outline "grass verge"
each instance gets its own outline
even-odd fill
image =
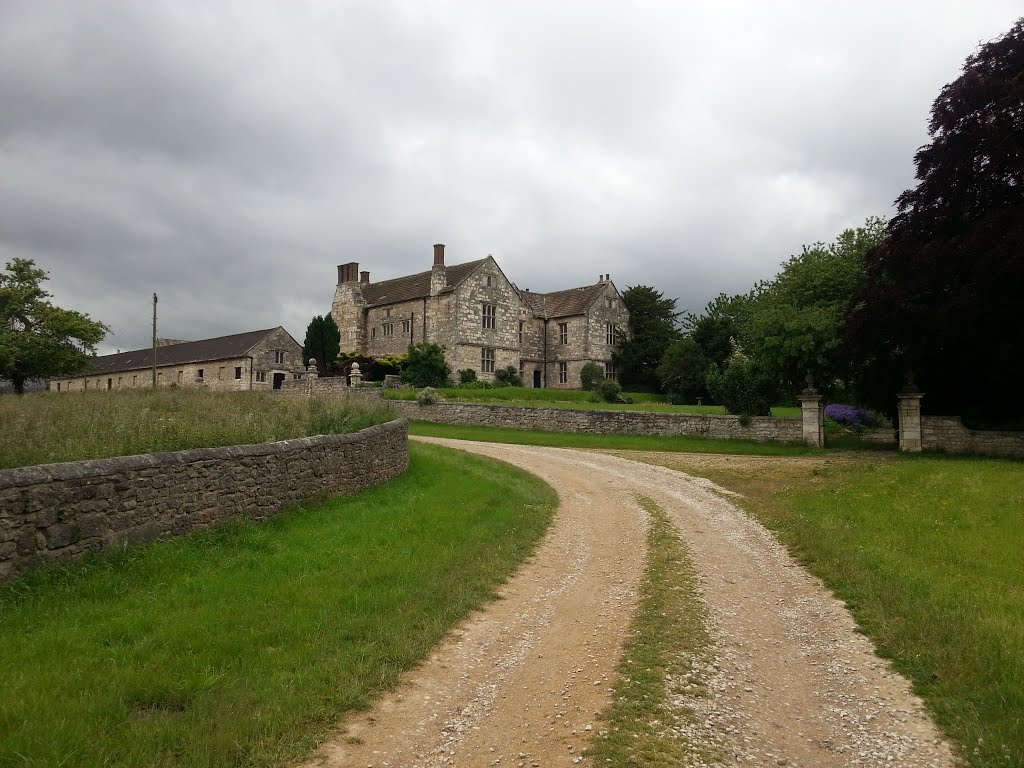
[[[173,388],[0,397],[0,468],[196,448],[259,443],[314,435],[352,432],[390,419],[384,406],[358,402],[343,406],[326,398],[291,398],[272,393],[250,392],[212,392],[186,388]]]
[[[0,589],[0,766],[272,766],[306,755],[345,713],[365,706],[428,653],[454,623],[487,600],[532,549],[548,525],[557,500],[553,490],[534,477],[506,465],[431,446],[413,445],[409,472],[389,484],[362,493],[300,508],[258,525],[239,522],[211,531],[53,570],[35,572]]]
[[[500,427],[489,427],[470,425],[451,425],[421,421],[410,421],[410,434],[435,437],[502,443],[577,448],[596,448],[620,450],[662,451],[774,456],[797,456],[821,452],[802,445],[707,438],[634,435],[603,435],[535,430],[522,430]]]
[[[696,722],[693,712],[671,703],[671,696],[682,692],[687,697],[707,695],[703,664],[708,658],[711,641],[706,625],[706,609],[699,597],[697,574],[677,533],[661,508],[649,497],[639,497],[639,501],[651,516],[648,537],[648,561],[640,593],[640,601],[618,671],[612,702],[600,716],[606,726],[599,731],[587,753],[596,765],[633,766],[660,766],[689,764],[694,756],[704,763],[719,757],[685,739],[686,727]]]
[[[456,402],[462,402],[530,407],[547,407],[592,410],[619,410],[714,415],[726,415],[725,407],[714,405],[670,405],[664,395],[624,392],[622,396],[634,402],[630,403],[608,403],[595,399],[595,394],[580,390],[539,389],[519,387],[502,387],[489,389],[443,388],[437,390],[444,399]],[[414,400],[419,389],[389,389],[384,394],[385,399]],[[772,415],[778,418],[798,418],[802,415],[799,407],[776,406],[772,408]]]
[[[740,503],[775,532],[797,557],[847,603],[860,626],[897,670],[907,676],[971,767],[1024,766],[1024,570],[1021,566],[1024,536],[1024,466],[1019,462],[968,457],[893,456],[883,460],[840,462],[827,466],[785,468],[776,463],[767,471],[756,466],[704,467],[692,471],[746,496]],[[670,465],[687,471],[684,457]]]

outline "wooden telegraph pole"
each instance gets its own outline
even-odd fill
[[[153,309],[152,332],[152,385],[155,390],[157,384],[157,298],[157,294],[153,293]]]

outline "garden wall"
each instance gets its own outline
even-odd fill
[[[264,444],[181,451],[0,470],[0,581],[37,564],[74,559],[87,552],[179,535],[209,527],[239,514],[258,521],[316,494],[356,491],[382,483],[403,473],[408,465],[408,425],[400,419],[349,434],[311,437]]]
[[[959,417],[935,416],[921,416],[921,441],[923,450],[938,450],[953,453],[973,453],[995,455],[1024,457],[1024,432],[978,431],[966,428]]]
[[[412,401],[390,401],[386,404],[405,418],[442,423],[599,434],[625,434],[705,437],[798,443],[802,441],[801,420],[795,418],[751,417],[747,426],[742,425],[738,416],[602,410],[584,410],[561,408],[544,408],[446,402],[424,406]]]

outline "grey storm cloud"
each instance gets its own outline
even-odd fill
[[[1005,33],[1020,12],[1015,2],[832,3],[394,2],[75,2],[8,0],[0,4],[0,261],[27,256],[49,271],[55,300],[107,322],[113,330],[102,351],[148,343],[151,293],[160,294],[160,333],[175,338],[198,338],[284,324],[300,341],[310,316],[328,311],[338,262],[357,261],[378,280],[429,268],[432,242],[446,242],[450,264],[493,254],[519,286],[544,291],[589,283],[608,271],[619,286],[651,284],[695,311],[715,295],[747,290],[805,244],[827,239],[873,215],[889,215],[892,201],[913,182],[913,154],[925,140],[929,105],[979,43]]]

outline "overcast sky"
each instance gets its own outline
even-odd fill
[[[609,272],[618,287],[652,284],[688,310],[700,310],[714,294],[746,291],[804,245],[829,239],[871,215],[891,215],[893,199],[913,183],[913,154],[925,141],[930,104],[978,44],[1006,33],[1020,14],[1020,0],[869,2],[472,2],[255,2],[0,0],[0,262],[27,257],[50,272],[55,301],[110,324],[101,353],[149,345],[152,292],[159,293],[159,335],[196,339],[282,324],[301,342],[310,317],[328,312],[339,263],[357,260],[374,281],[430,269],[433,242],[446,242],[448,264],[494,255],[510,279],[523,288],[547,291],[589,284]]]

